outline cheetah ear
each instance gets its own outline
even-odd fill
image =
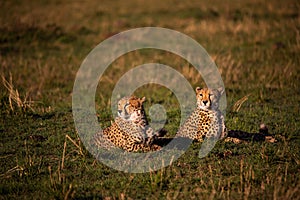
[[[220,87],[216,90],[219,92],[220,96],[222,96],[225,91],[225,88],[224,87]]]
[[[202,89],[203,88],[197,87],[196,86],[195,92],[196,90],[196,94],[198,94]]]
[[[146,100],[146,98],[144,97],[142,97],[140,101],[142,105]]]

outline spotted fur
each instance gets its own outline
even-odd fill
[[[148,124],[143,106],[143,102],[145,101],[145,96],[141,99],[133,96],[122,98],[118,103],[118,116],[112,125],[103,130],[103,132],[98,133],[93,137],[92,141],[96,146],[108,149],[118,147],[123,149],[127,151],[141,151],[158,150],[159,146],[151,144],[155,138],[156,134],[153,130]]]
[[[221,112],[218,107],[218,104],[223,91],[222,89],[212,89],[204,88],[202,89],[198,87],[196,89],[197,106],[196,108],[186,121],[180,128],[177,133],[176,137],[185,137],[199,142],[203,142],[204,138],[209,137],[219,138],[224,138],[226,135],[226,128],[224,122],[224,118]]]

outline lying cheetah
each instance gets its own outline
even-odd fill
[[[133,151],[141,151],[158,150],[161,148],[157,145],[153,145],[152,143],[156,136],[156,134],[148,124],[143,106],[143,102],[145,101],[145,97],[141,99],[133,96],[122,98],[118,103],[118,116],[115,120],[110,127],[108,127],[101,132],[94,135],[91,142],[95,146],[108,149],[118,147],[130,152]]]
[[[147,119],[143,104],[145,101],[145,97],[144,97],[138,101],[134,101],[135,97],[131,96],[133,97],[123,97],[118,103],[118,116],[123,119],[131,121],[137,125],[144,133],[145,141],[148,144],[154,143],[152,142],[159,137],[163,136],[166,132],[164,129],[162,129],[156,132],[151,128]],[[138,108],[135,113],[133,110],[134,108]]]

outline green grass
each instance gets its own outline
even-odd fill
[[[66,2],[60,1],[19,1],[14,0],[0,2],[0,73],[13,87],[9,90],[0,83],[0,148],[0,199],[140,199],[297,199],[300,195],[300,136],[299,108],[300,98],[300,49],[299,2],[295,0],[281,1],[262,1],[258,0],[232,1],[158,1],[73,1]],[[97,44],[118,32],[144,26],[154,26],[170,28],[186,34],[198,41],[208,52],[218,65],[226,88],[227,104],[226,124],[228,128],[256,132],[260,123],[265,123],[278,141],[277,143],[253,142],[246,144],[238,144],[219,142],[208,156],[202,159],[197,158],[200,144],[193,144],[186,153],[170,166],[155,172],[140,174],[129,174],[111,169],[96,160],[82,145],[76,132],[72,115],[72,90],[77,70],[85,57]],[[113,88],[122,75],[135,66],[150,62],[157,62],[171,66],[183,74],[193,87],[203,85],[202,78],[192,66],[181,58],[173,54],[155,50],[131,52],[119,58],[108,68],[100,79],[95,101],[99,123],[104,127],[109,125],[112,118],[110,107],[110,98]],[[159,86],[147,85],[134,92],[138,96],[147,96],[146,111],[151,105],[159,103],[165,107],[168,117],[166,127],[169,137],[175,134],[180,121],[179,105],[174,95],[167,89]],[[242,105],[238,112],[234,112],[233,107],[235,102],[249,94],[249,98]],[[12,102],[9,101],[12,94],[16,94]]]

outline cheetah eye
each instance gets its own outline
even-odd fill
[[[204,96],[202,95],[204,94],[199,94],[200,97]]]

